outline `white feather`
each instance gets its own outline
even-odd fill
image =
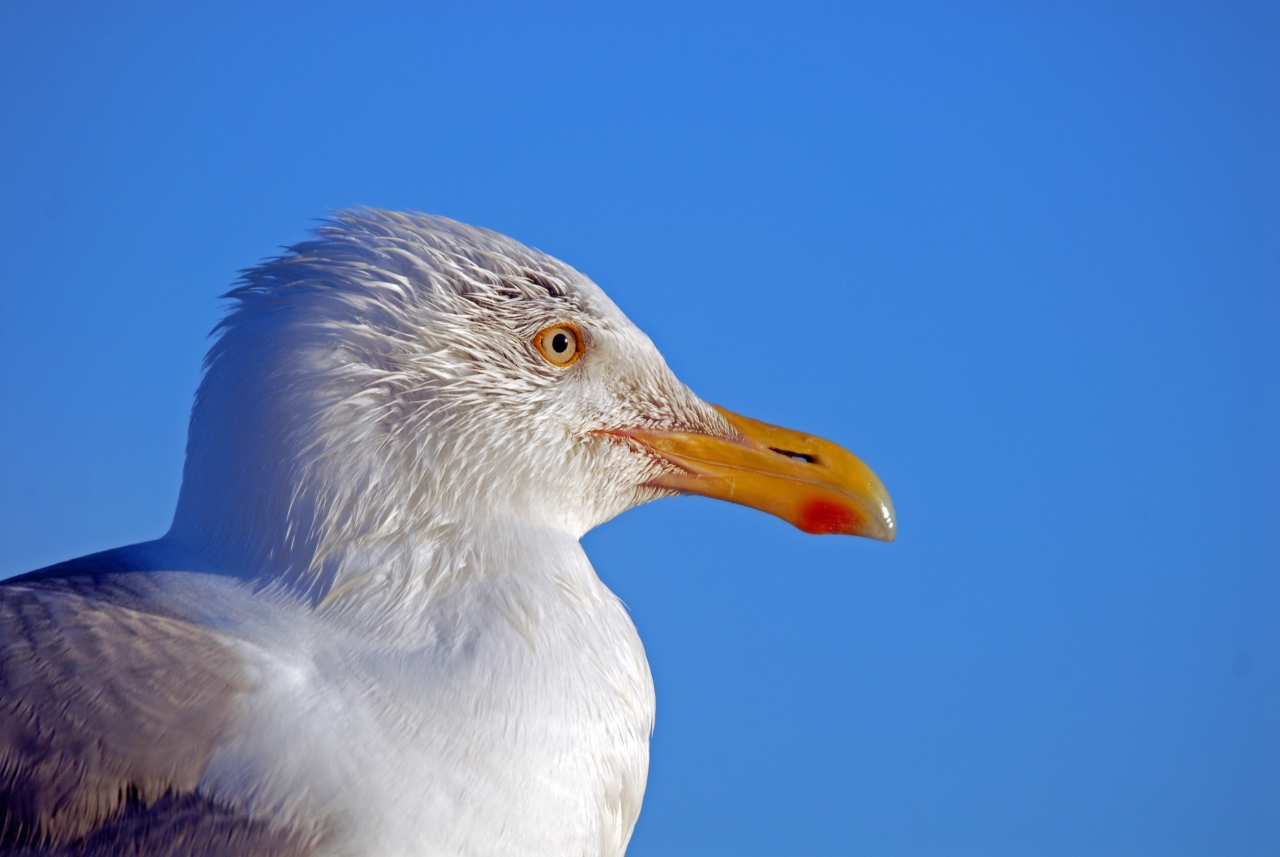
[[[652,457],[594,433],[624,426],[683,428],[732,437],[734,429],[674,377],[652,344],[589,279],[564,264],[499,235],[434,217],[364,210],[342,214],[307,244],[246,273],[210,354],[193,413],[182,492],[172,528],[164,538],[136,550],[151,567],[192,569],[214,575],[197,587],[189,575],[157,576],[173,607],[223,632],[243,654],[254,682],[229,741],[218,751],[200,787],[256,815],[313,827],[333,855],[622,855],[643,799],[654,710],[653,687],[642,645],[622,604],[598,579],[578,542],[582,533],[659,492],[642,486],[662,467]],[[551,365],[532,344],[538,330],[565,321],[582,329],[588,352],[567,369]]]

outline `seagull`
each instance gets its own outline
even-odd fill
[[[584,533],[639,503],[677,494],[701,495],[757,508],[815,534],[848,534],[893,541],[894,509],[882,482],[862,461],[832,442],[740,416],[701,400],[675,377],[652,342],[583,273],[503,235],[436,216],[360,209],[338,212],[306,241],[242,274],[209,352],[191,416],[181,491],[171,527],[163,537],[67,561],[0,582],[0,851],[25,855],[491,857],[613,857],[625,853],[645,790],[656,699],[643,645],[623,604],[598,578],[579,542]]]

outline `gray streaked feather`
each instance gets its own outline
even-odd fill
[[[144,600],[91,575],[45,574],[31,575],[0,585],[0,821],[0,847],[57,847],[80,841],[108,822],[119,823],[168,797],[178,799],[194,791],[214,750],[223,738],[246,685],[236,654],[212,632],[175,617],[148,611]]]
[[[6,857],[311,857],[323,840],[297,831],[287,831],[219,805],[198,793],[180,797],[166,796],[147,808],[132,803],[120,817],[100,827],[87,837],[58,845],[35,846],[1,851]]]

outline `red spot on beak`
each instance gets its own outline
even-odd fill
[[[807,533],[814,534],[856,534],[861,521],[858,512],[850,507],[826,500],[816,499],[804,504],[800,512],[798,528]]]

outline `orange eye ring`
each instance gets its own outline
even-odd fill
[[[569,323],[560,323],[543,329],[534,338],[534,344],[543,357],[558,368],[565,368],[577,361],[585,352],[585,343],[580,330],[576,325]]]

